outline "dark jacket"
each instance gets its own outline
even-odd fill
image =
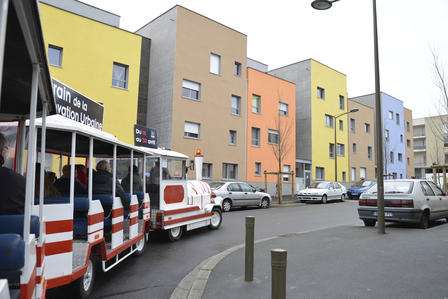
[[[8,168],[4,167],[0,167],[0,214],[24,214],[25,196],[26,181],[24,177]]]
[[[138,173],[134,173],[133,176],[133,192],[140,191],[140,192],[143,191],[143,185],[142,180]],[[123,179],[121,183],[121,184],[123,188],[126,192],[130,192],[130,173],[128,173]]]
[[[70,177],[61,177],[55,181],[54,185],[59,191],[62,195],[69,195],[70,193]],[[85,185],[80,182],[79,180],[75,179],[74,184],[74,194],[87,194],[87,190]]]
[[[101,170],[97,170],[93,175],[93,184],[92,186],[94,194],[112,194],[112,189],[113,175],[107,171]],[[116,181],[116,196],[120,197],[122,204],[125,209],[129,209],[129,200],[127,196],[122,187],[118,181]]]

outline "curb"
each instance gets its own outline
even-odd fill
[[[290,203],[292,202],[284,202],[283,204],[275,203],[271,203],[271,207],[281,207],[279,208],[286,207],[303,206],[307,204],[303,203],[297,202]]]

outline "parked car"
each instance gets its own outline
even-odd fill
[[[210,185],[212,189],[212,196],[219,196],[223,198],[222,205],[222,209],[226,212],[230,211],[232,207],[236,207],[259,206],[262,208],[269,208],[272,200],[271,196],[267,193],[257,191],[256,188],[244,182],[212,182]]]
[[[344,201],[346,196],[346,188],[341,184],[337,182],[321,181],[315,181],[310,186],[305,189],[298,191],[296,194],[297,199],[301,202],[314,201],[320,201],[324,204],[331,200],[335,200]]]
[[[448,198],[438,186],[431,181],[425,180],[412,180],[390,180],[384,181],[384,198],[385,222],[398,222],[419,223],[421,228],[428,228],[431,220],[446,218],[448,221]],[[377,185],[375,184],[360,196],[359,203],[358,212],[360,219],[364,221],[365,226],[375,226],[377,219]]]
[[[377,182],[374,180],[361,180],[354,184],[347,192],[347,197],[350,199],[359,199],[360,195],[367,190]]]

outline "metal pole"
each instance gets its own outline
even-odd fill
[[[253,216],[246,216],[246,227],[245,250],[245,281],[253,281],[253,274],[254,254],[254,231],[255,217]]]
[[[267,175],[266,171],[264,171],[265,181],[265,191],[267,194],[268,190],[267,179]]]
[[[133,150],[131,150],[130,173],[130,193],[131,197],[133,193],[133,169],[134,159]]]
[[[271,249],[271,268],[272,274],[271,299],[286,299],[286,277],[287,255],[287,251],[282,249]]]
[[[75,166],[76,160],[75,162],[76,156],[76,132],[72,132],[71,151],[71,158],[70,162],[71,166],[70,171],[70,204],[72,205],[74,204],[74,200],[75,176]]]
[[[90,137],[89,140],[89,157],[88,168],[89,166],[88,173],[88,191],[89,207],[91,206],[93,193],[93,145],[94,141],[92,137]]]
[[[41,136],[41,142],[40,151],[41,159],[40,180],[39,207],[40,230],[42,232],[44,227],[43,214],[43,208],[44,200],[45,192],[44,194],[45,188],[45,172],[46,154],[45,156],[46,150],[46,123],[47,105],[45,102],[43,105],[42,117]],[[43,239],[42,235],[39,239],[40,245]]]
[[[434,184],[437,184],[437,170],[434,166],[433,168],[433,180]]]
[[[380,89],[379,63],[378,44],[377,21],[376,4],[376,0],[372,0],[373,6],[373,17],[374,39],[374,53],[375,75],[375,102],[376,124],[375,128],[376,132],[376,153],[377,175],[377,185],[378,225],[378,234],[385,234],[384,207],[384,189],[383,166],[383,142],[382,138],[383,134],[382,130],[382,109]]]
[[[114,144],[113,149],[113,169],[112,173],[113,177],[112,188],[112,195],[114,199],[116,196],[116,173],[117,167],[116,169],[117,159],[117,146],[118,145]]]
[[[443,189],[445,195],[447,193],[446,178],[446,166],[444,166],[443,169]]]
[[[0,3],[0,78],[2,78],[4,61],[5,48],[6,34],[7,25],[8,13],[9,0],[1,0]],[[0,105],[1,103],[1,96],[2,84],[2,80],[0,80]]]
[[[294,171],[291,172],[291,177],[292,193],[292,197],[291,201],[294,202],[295,198],[295,192],[294,194],[295,188],[295,182]]]
[[[143,192],[145,195],[146,191],[146,154],[144,154],[143,157]]]
[[[335,180],[337,183],[337,148],[337,138],[336,123],[337,117],[334,117],[334,149],[335,168]]]

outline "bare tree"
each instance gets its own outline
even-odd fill
[[[289,117],[281,117],[280,113],[278,113],[277,117],[274,121],[274,127],[278,134],[278,138],[277,142],[271,142],[271,148],[273,152],[275,158],[278,164],[277,185],[278,194],[279,200],[279,204],[282,204],[282,162],[286,157],[290,151],[292,147],[291,138],[290,138],[293,126],[295,125]],[[294,194],[291,195],[294,196]]]

